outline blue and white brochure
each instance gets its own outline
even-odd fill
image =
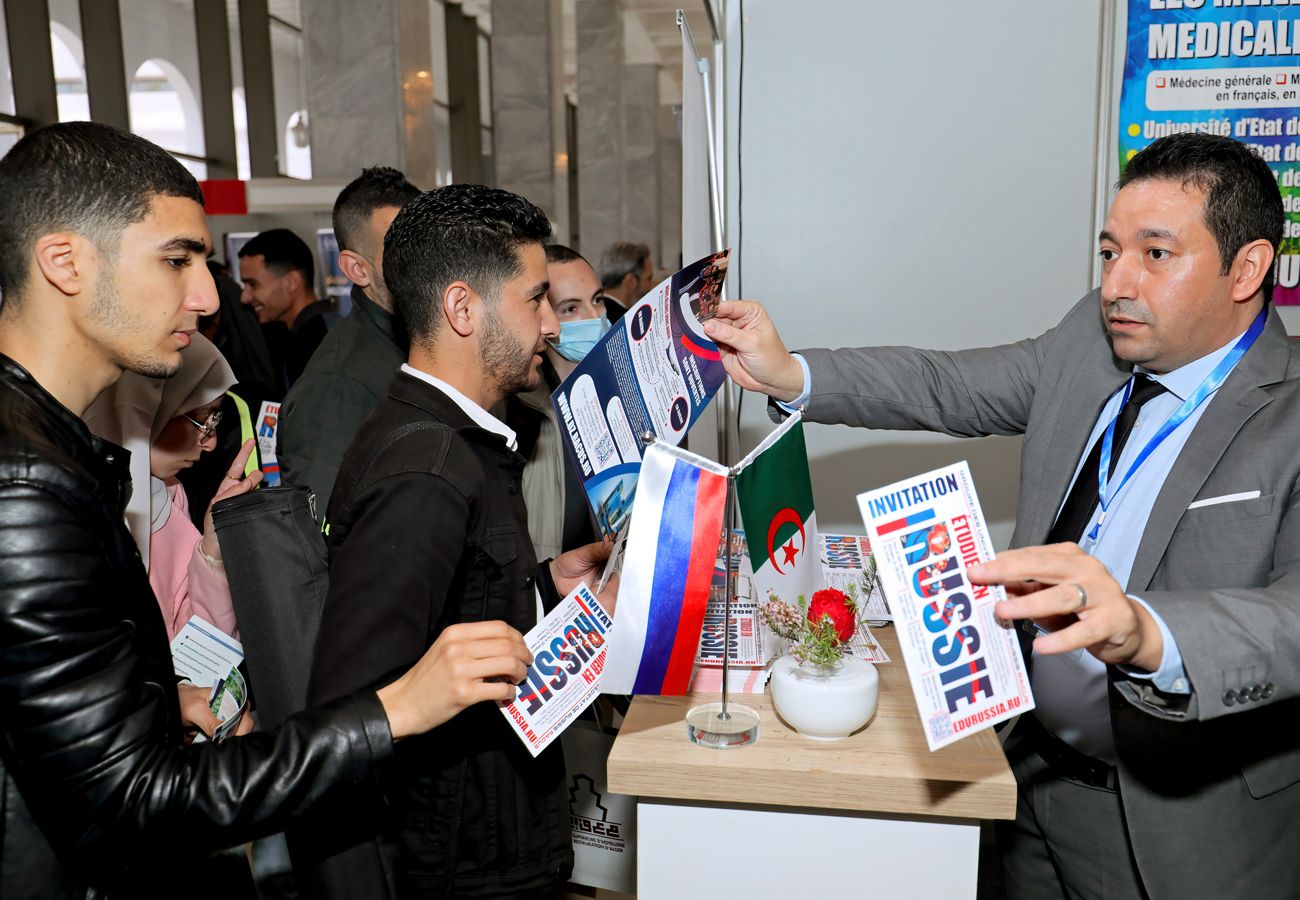
[[[582,482],[601,537],[614,537],[628,520],[641,464],[645,434],[678,446],[726,378],[718,347],[705,335],[702,325],[716,309],[730,253],[727,249],[696,261],[663,281],[637,303],[606,333],[551,396],[566,454]]]

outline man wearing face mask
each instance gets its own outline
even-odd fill
[[[545,247],[549,283],[547,297],[560,324],[559,337],[548,344],[542,369],[543,379],[537,388],[511,397],[507,402],[506,421],[518,436],[519,451],[528,461],[524,471],[523,490],[527,508],[529,529],[539,560],[594,541],[595,530],[580,481],[566,459],[550,396],[608,329],[600,280],[587,260],[567,246],[553,244]]]

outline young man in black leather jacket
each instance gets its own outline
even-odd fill
[[[129,481],[127,451],[93,437],[77,416],[126,369],[161,378],[175,372],[199,317],[217,306],[214,284],[203,262],[211,244],[197,182],[167,153],[144,140],[103,125],[78,121],[36,130],[0,160],[0,519],[0,891],[5,899],[84,897],[102,890],[124,897],[183,894],[184,857],[278,831],[334,790],[378,798],[395,740],[427,731],[477,702],[510,698],[530,656],[517,631],[498,621],[451,629],[409,669],[384,683],[291,718],[278,731],[185,747],[171,658],[162,619],[123,516]]]

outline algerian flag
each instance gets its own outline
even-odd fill
[[[801,414],[794,413],[737,466],[736,485],[738,503],[754,572],[755,601],[762,605],[772,593],[794,606],[801,595],[810,600],[813,592],[821,587],[819,543]]]

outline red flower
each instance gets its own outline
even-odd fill
[[[847,643],[853,636],[856,630],[856,617],[848,597],[840,590],[831,588],[817,591],[813,595],[808,607],[808,619],[810,623],[819,623],[823,617],[829,617],[832,621],[839,639],[843,643]]]

